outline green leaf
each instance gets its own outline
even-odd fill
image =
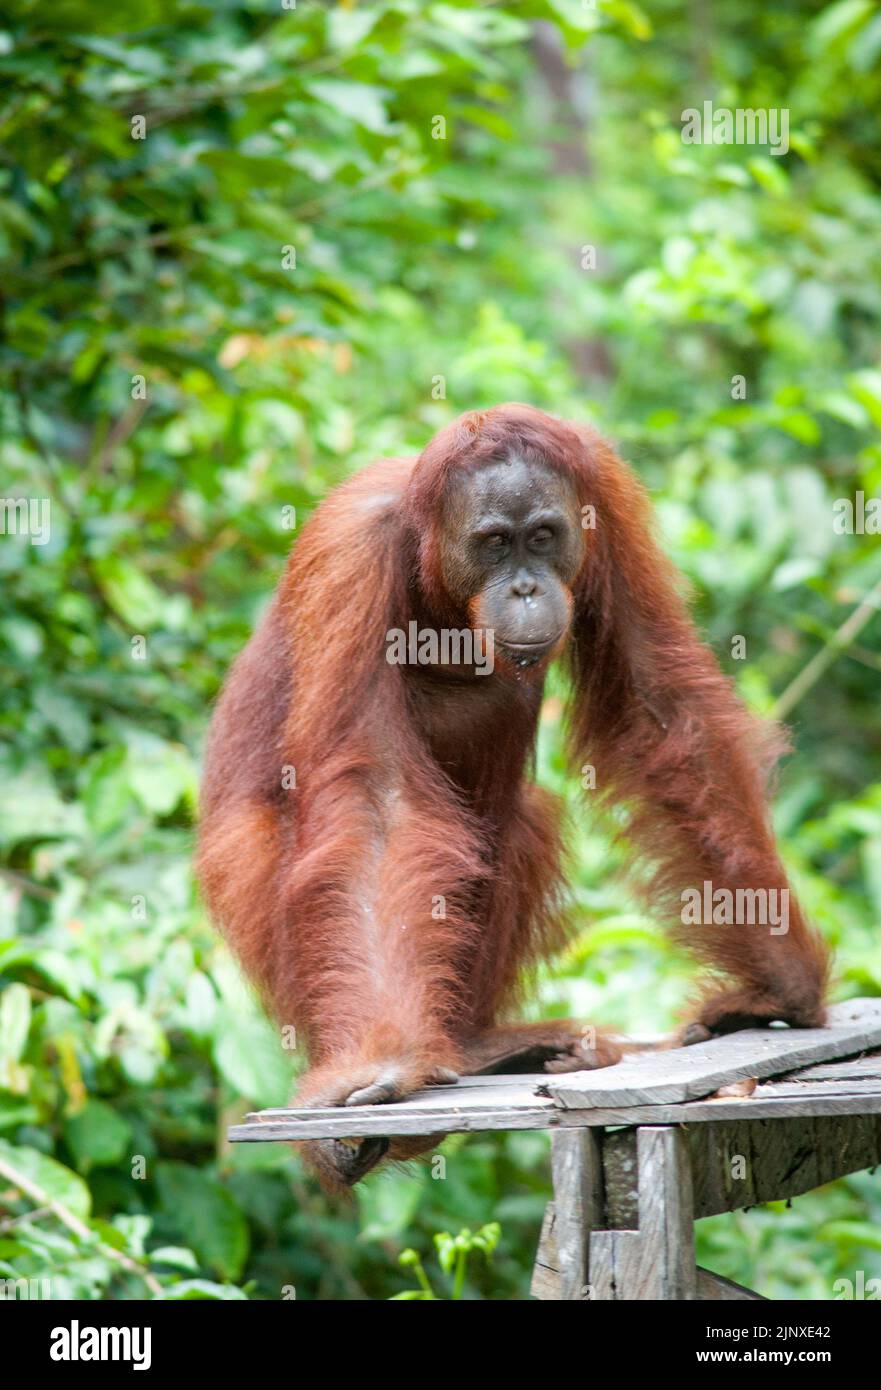
[[[129,775],[131,788],[146,810],[157,816],[168,815],[182,798],[189,799],[190,804],[195,804],[197,789],[196,769],[192,758],[183,747],[163,742],[158,739],[134,735],[130,738]]]
[[[359,1186],[356,1190],[361,1220],[360,1238],[365,1241],[397,1240],[411,1224],[430,1180],[423,1170],[394,1175],[394,1181],[389,1181],[391,1174],[386,1174],[370,1184]]]
[[[154,583],[130,561],[118,556],[105,556],[95,562],[94,567],[103,592],[111,606],[132,629],[134,634],[144,634],[162,622],[164,596]]]
[[[459,5],[436,3],[430,9],[430,18],[433,23],[478,45],[502,44],[524,42],[529,36],[529,26],[527,22],[503,10],[471,5]],[[578,5],[580,0],[571,0],[572,7]],[[582,6],[581,15],[585,13]]]
[[[215,1270],[223,1279],[236,1279],[241,1272],[248,1252],[248,1231],[244,1216],[230,1193],[202,1170],[177,1162],[166,1162],[158,1165],[157,1180],[164,1223],[179,1233],[183,1244],[194,1251],[201,1264]]]
[[[213,1045],[214,1061],[222,1075],[237,1094],[262,1107],[283,1104],[290,1090],[293,1055],[283,1048],[278,1031],[257,1014],[224,1012],[222,1020],[218,1020]]]
[[[818,56],[823,54],[829,46],[844,35],[849,35],[874,13],[873,0],[838,0],[840,2],[824,8],[808,27],[808,50]]]
[[[31,838],[44,840],[63,835],[75,835],[83,833],[85,824],[82,809],[79,805],[66,802],[60,796],[48,772],[41,766],[35,765],[18,774],[4,777],[3,795],[0,799],[0,845],[14,845]]]
[[[327,37],[329,45],[332,49],[343,49],[356,48],[372,30],[380,18],[379,8],[373,7],[351,8],[340,6],[335,6],[327,12]]]
[[[74,699],[49,686],[41,686],[35,692],[34,703],[48,725],[54,729],[65,744],[78,754],[82,754],[89,745],[91,732],[90,721],[80,704]]]
[[[646,41],[652,37],[653,31],[651,20],[642,8],[631,0],[602,0],[602,11],[618,22],[624,30],[637,40]]]
[[[0,995],[0,1058],[16,1062],[20,1060],[23,1054],[29,1032],[31,1017],[31,1001],[30,992],[24,984],[12,983]]]
[[[852,374],[848,381],[848,385],[853,395],[867,410],[875,427],[881,428],[881,371],[867,368]]]
[[[131,1126],[108,1103],[89,1098],[82,1110],[66,1119],[63,1129],[64,1137],[78,1168],[86,1173],[93,1167],[112,1166],[120,1162],[130,1150],[132,1139]]]
[[[133,805],[133,799],[124,750],[113,746],[94,756],[87,765],[83,787],[83,803],[91,826],[97,833],[104,833],[122,824]]]
[[[858,1246],[881,1251],[881,1229],[869,1222],[839,1220],[825,1223],[821,1228],[819,1233],[821,1240],[838,1242],[847,1249]]]
[[[315,79],[307,84],[308,90],[316,99],[376,134],[390,134],[393,128],[388,119],[385,103],[390,94],[387,89],[351,80],[325,79]]]
[[[51,1198],[59,1202],[73,1214],[84,1221],[88,1219],[91,1209],[91,1196],[88,1186],[78,1175],[54,1159],[31,1147],[17,1147],[0,1138],[0,1158],[27,1178],[34,1182]]]
[[[152,1265],[163,1265],[188,1271],[196,1272],[198,1268],[198,1263],[192,1251],[184,1247],[176,1246],[163,1246],[150,1251],[149,1260]]]
[[[243,1290],[228,1284],[219,1284],[204,1280],[188,1280],[177,1282],[164,1292],[163,1299],[167,1301],[216,1300],[231,1301],[247,1300],[247,1295]]]

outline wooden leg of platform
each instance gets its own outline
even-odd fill
[[[602,1212],[602,1163],[599,1136],[593,1129],[556,1130],[552,1136],[552,1175],[554,1195],[553,1220],[560,1282],[557,1297],[564,1300],[588,1299],[590,1279],[588,1264],[590,1233],[600,1223]]]
[[[694,1216],[690,1157],[685,1133],[674,1126],[642,1126],[637,1131],[638,1230],[604,1230],[604,1181],[621,1180],[622,1176],[603,1172],[602,1133],[592,1129],[556,1131],[553,1136],[552,1164],[554,1200],[547,1211],[532,1286],[533,1295],[544,1299],[619,1300],[691,1300],[698,1297],[694,1244]],[[615,1162],[613,1149],[605,1160]]]
[[[635,1231],[593,1230],[589,1248],[590,1270],[594,1298],[604,1300],[691,1300],[697,1296],[691,1166],[686,1137],[678,1128],[669,1126],[651,1127],[639,1127],[637,1138],[639,1230]]]

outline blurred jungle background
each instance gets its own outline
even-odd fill
[[[213,698],[281,572],[293,531],[336,481],[381,454],[415,450],[459,411],[513,398],[593,422],[616,439],[654,494],[666,546],[691,581],[699,624],[752,708],[790,720],[795,749],[782,774],[775,816],[786,860],[808,910],[837,948],[837,996],[881,993],[881,540],[836,530],[834,500],[880,494],[881,130],[878,113],[881,13],[876,1],[545,0],[341,3],[211,0],[6,0],[0,20],[0,461],[3,497],[51,499],[49,543],[0,534],[0,761],[0,1278],[48,1279],[51,1297],[387,1298],[417,1287],[413,1248],[440,1296],[451,1296],[432,1237],[500,1223],[494,1255],[475,1250],[454,1291],[467,1298],[525,1298],[550,1175],[546,1136],[521,1134],[449,1140],[443,1179],[425,1165],[372,1177],[347,1208],[329,1204],[283,1145],[228,1146],[225,1130],[247,1110],[287,1099],[291,1067],[196,900],[190,866],[200,753]],[[579,1015],[631,1031],[669,1028],[694,975],[613,877],[622,857],[587,811],[572,816],[572,947],[542,978],[535,1012]],[[699,1226],[699,1262],[773,1297],[832,1298],[836,1278],[881,1275],[881,1180],[866,1173],[780,1208],[716,1218]],[[791,147],[684,145],[680,113],[708,99],[717,107],[789,109]],[[551,690],[543,724],[539,774],[576,807],[577,784],[559,759],[560,690]]]

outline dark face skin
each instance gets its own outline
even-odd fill
[[[570,590],[583,558],[583,534],[577,500],[569,484],[550,468],[530,465],[514,455],[508,460],[487,465],[476,473],[459,479],[447,500],[441,558],[444,580],[452,597],[467,607],[472,627],[493,630],[495,649],[505,663],[524,669],[546,663],[562,647],[570,627],[572,602]]]

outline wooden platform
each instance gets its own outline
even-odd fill
[[[453,1132],[523,1129],[552,1129],[554,1198],[546,1213],[533,1284],[536,1297],[557,1299],[724,1298],[759,1297],[694,1266],[693,1221],[703,1216],[797,1195],[832,1179],[881,1163],[881,998],[833,1005],[827,1028],[814,1030],[771,1028],[739,1033],[683,1049],[635,1053],[612,1068],[554,1076],[466,1077],[454,1085],[428,1089],[401,1103],[353,1108],[264,1110],[229,1130],[232,1142],[251,1142],[378,1135],[443,1135]]]

